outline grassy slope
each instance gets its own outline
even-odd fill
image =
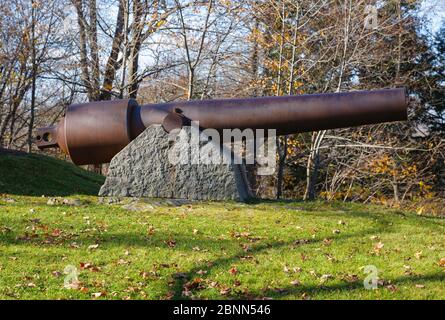
[[[96,194],[105,178],[95,174],[81,169],[67,162],[44,156],[35,154],[31,155],[25,154],[18,155],[10,154],[0,154],[0,193],[41,196],[42,195]]]
[[[350,298],[367,299],[422,298],[445,298],[445,269],[437,264],[445,255],[445,220],[418,216],[381,207],[339,203],[329,204],[318,202],[266,202],[248,205],[235,203],[198,203],[176,207],[161,204],[146,212],[127,211],[119,204],[108,205],[99,204],[96,197],[80,196],[87,204],[77,207],[60,205],[49,206],[46,198],[14,195],[0,197],[0,299],[67,298],[91,299],[94,293],[103,292],[107,298],[157,299],[170,298],[254,298],[299,299],[303,298],[322,299]],[[377,290],[365,290],[362,283],[366,275],[362,268],[367,265],[375,265],[383,281]],[[78,268],[82,290],[64,290],[64,270],[69,264]],[[82,263],[90,263],[93,267],[80,269]],[[379,250],[375,250],[378,242],[385,245]],[[7,197],[16,199],[12,203]]]

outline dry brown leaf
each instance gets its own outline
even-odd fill
[[[176,245],[176,241],[172,239],[170,239],[164,242],[169,246],[167,247],[174,248]]]
[[[151,225],[150,225],[147,230],[147,234],[150,236],[154,234],[155,232],[155,228]]]
[[[87,287],[83,287],[83,286],[79,288],[79,292],[80,291],[84,293],[85,293],[89,292],[89,290]]]
[[[92,293],[92,297],[95,298],[104,297],[106,296],[106,292],[104,291],[100,291],[102,292],[98,292]]]
[[[220,292],[221,295],[226,295],[230,293],[231,291],[232,290],[228,287],[225,287],[221,289]]]
[[[99,246],[99,244],[96,244],[88,246],[88,249],[91,250],[97,249]]]
[[[59,237],[61,234],[61,230],[59,229],[54,229],[51,234],[52,237]]]
[[[384,246],[385,245],[381,242],[379,242],[375,244],[374,247],[374,252],[379,253],[380,253],[381,250]]]
[[[238,271],[236,267],[233,267],[229,269],[229,273],[233,275],[235,275],[239,272]]]
[[[299,286],[300,285],[300,281],[296,280],[294,280],[289,283],[294,286]]]
[[[63,274],[59,271],[53,271],[51,274],[55,277],[59,277]]]

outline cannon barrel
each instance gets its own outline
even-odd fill
[[[103,101],[72,105],[67,108],[65,116],[56,126],[37,129],[36,140],[37,146],[41,149],[59,146],[77,165],[106,163],[150,125],[159,124],[168,132],[175,128],[179,128],[191,121],[198,121],[201,128],[213,128],[220,131],[224,129],[276,129],[278,135],[356,126],[403,120],[407,119],[407,99],[406,88],[380,90],[291,96],[191,101],[144,105],[139,106],[135,100],[123,100]]]

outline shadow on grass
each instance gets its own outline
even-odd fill
[[[341,283],[322,285],[319,286],[315,285],[306,286],[302,285],[297,287],[293,286],[280,287],[279,290],[275,290],[271,289],[265,290],[260,294],[256,293],[247,297],[243,295],[234,296],[234,298],[243,299],[259,299],[263,297],[268,297],[278,299],[286,298],[291,296],[307,294],[309,297],[321,293],[329,293],[342,291],[346,291],[350,292],[356,290],[364,290],[363,281],[358,281],[354,283],[346,283],[348,282]],[[395,290],[397,290],[397,286],[407,284],[423,284],[434,281],[445,281],[445,273],[435,273],[433,274],[399,277],[391,280],[391,284],[395,286]]]
[[[50,233],[51,227],[46,223],[29,221],[28,230],[34,229],[47,230],[47,232],[41,232],[34,235],[29,233],[21,234],[14,232],[8,232],[0,235],[0,243],[7,245],[33,245],[37,246],[44,245],[64,245],[68,246],[74,241],[78,243],[86,243],[97,242],[104,245],[101,247],[112,246],[159,247],[165,246],[165,242],[171,238],[175,240],[177,244],[175,248],[186,250],[198,246],[205,246],[209,247],[229,245],[232,243],[238,247],[239,243],[232,240],[224,240],[194,237],[187,236],[179,232],[170,232],[163,234],[158,232],[149,237],[142,233],[134,233],[130,232],[122,233],[114,233],[110,232],[93,234],[83,233],[78,231],[79,234],[67,232],[53,238]],[[377,215],[367,212],[345,212],[344,215],[353,215],[368,219],[374,227],[355,233],[343,233],[334,237],[336,241],[346,240],[350,238],[363,237],[380,233],[390,233],[394,226],[388,218],[382,215]],[[294,239],[290,242],[279,242],[269,243],[264,247],[259,247],[253,249],[260,252],[268,248],[290,245],[297,239]],[[307,239],[306,245],[321,242],[328,236],[324,235],[314,239]],[[18,217],[8,218],[8,223],[19,224],[23,222],[23,218]],[[0,224],[3,220],[0,216]],[[311,211],[310,215],[314,215]],[[268,201],[265,203],[272,203]]]
[[[246,255],[245,251],[238,251],[237,253],[229,257],[225,257],[201,264],[187,271],[182,273],[181,277],[175,277],[175,273],[171,275],[174,282],[173,287],[173,299],[189,299],[183,296],[184,287],[188,282],[194,278],[199,270],[207,270],[218,267],[223,268],[228,270],[230,266],[237,262],[241,261],[241,258]],[[323,242],[324,238],[317,238],[313,239],[309,239],[302,244],[295,244],[295,241],[266,243],[252,246],[248,253],[249,256],[253,256],[260,253],[265,252],[270,249],[275,249],[283,247],[303,247]],[[360,237],[361,238],[378,233],[390,233],[392,228],[390,225],[384,225],[382,230],[382,226],[367,229],[360,232],[339,235],[335,237],[335,241],[343,241],[352,238]],[[251,299],[258,298],[255,294],[237,294],[233,295],[228,295],[229,298]],[[285,288],[281,293],[287,292],[291,289],[296,290],[293,288]],[[261,297],[267,297],[269,292],[265,292]],[[275,292],[274,297],[278,296]]]
[[[15,195],[34,196],[67,196],[75,194],[97,195],[100,188],[104,181],[104,177],[99,175],[82,169],[71,163],[46,156],[36,154],[12,153],[4,153],[0,155],[0,193]]]

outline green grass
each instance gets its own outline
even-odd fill
[[[9,299],[88,299],[98,292],[106,293],[107,298],[124,299],[206,298],[215,299],[224,298],[325,299],[421,299],[445,298],[445,273],[439,262],[445,255],[445,226],[444,219],[421,217],[378,207],[353,204],[297,203],[261,203],[248,205],[233,203],[199,203],[177,207],[161,205],[147,212],[127,211],[117,204],[112,205],[98,204],[95,197],[82,198],[91,203],[78,207],[46,205],[47,199],[39,197],[16,197],[16,203],[0,202],[0,298]],[[376,265],[381,280],[378,290],[365,290],[362,283],[366,275],[362,267],[367,265]],[[79,269],[82,290],[65,289],[63,271],[70,264]],[[81,270],[81,263],[89,263],[94,267]],[[378,253],[375,247],[379,241],[385,246]],[[297,279],[300,285],[290,284]],[[97,244],[97,248],[88,247]]]
[[[41,196],[42,195],[59,195],[84,194],[95,195],[105,179],[101,176],[81,169],[67,162],[53,158],[35,154],[30,155],[26,154],[0,154],[0,193]]]
[[[250,204],[227,202],[212,203],[203,202],[173,206],[164,201],[152,201],[145,211],[130,211],[123,208],[123,203],[101,204],[96,196],[74,195],[75,190],[83,190],[87,193],[97,192],[98,178],[68,164],[32,156],[25,163],[32,171],[48,167],[37,174],[46,176],[39,182],[39,177],[24,181],[14,177],[29,178],[25,171],[13,173],[14,161],[0,157],[0,175],[3,186],[2,192],[10,191],[0,197],[0,299],[91,299],[101,295],[100,299],[228,299],[232,298],[317,299],[445,299],[445,268],[438,263],[445,255],[445,219],[427,217],[381,207],[348,203],[298,202],[261,202]],[[61,204],[49,205],[48,198],[39,194],[55,194],[58,189],[50,184],[62,185],[62,194],[73,194],[68,198],[79,198],[84,205],[70,206]],[[363,267],[373,264],[379,271],[380,284],[376,290],[366,290],[363,285],[366,274]],[[71,265],[79,271],[77,289],[64,289],[65,269]],[[54,166],[58,167],[60,176],[52,178]],[[29,192],[40,196],[23,195]]]

